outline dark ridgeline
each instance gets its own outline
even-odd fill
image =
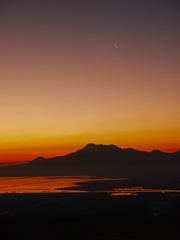
[[[122,149],[114,145],[96,145],[91,143],[85,146],[84,148],[72,153],[65,156],[50,158],[46,159],[42,157],[39,157],[30,162],[26,164],[22,164],[17,166],[12,166],[0,167],[0,177],[12,176],[46,176],[77,175],[116,176],[124,177],[145,175],[164,176],[179,176],[180,166],[180,151],[173,153],[167,153],[156,150],[154,150],[151,152],[140,151],[130,148]]]
[[[50,193],[14,194],[0,194],[0,239],[16,239],[20,240],[29,239],[40,240],[38,239],[51,240],[63,239],[66,240],[100,240],[104,239],[108,240],[119,239],[127,240],[132,239],[144,239],[148,240],[171,239],[180,239],[180,234],[179,229],[180,221],[179,217],[180,213],[180,195],[172,193],[145,193],[134,196],[111,196],[107,193],[103,192],[91,192],[89,193]],[[147,152],[137,151],[133,149],[122,149],[112,145],[108,146],[89,144],[84,148],[65,156],[46,159],[40,157],[26,164],[16,166],[0,167],[0,176],[37,176],[60,175],[89,175],[104,176],[109,175],[114,176],[127,177],[132,176],[127,181],[113,180],[86,182],[78,184],[70,189],[97,191],[106,190],[117,188],[130,187],[157,188],[162,189],[179,189],[180,183],[179,173],[180,167],[180,152],[172,153],[165,153],[158,151]]]

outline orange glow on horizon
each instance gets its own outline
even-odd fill
[[[130,131],[126,131],[110,133],[103,134],[102,132],[93,133],[77,134],[59,137],[33,137],[18,137],[0,138],[1,145],[0,148],[0,162],[4,162],[23,161],[32,160],[40,156],[45,158],[49,158],[57,156],[63,156],[76,151],[84,147],[89,143],[100,144],[108,145],[113,144],[121,148],[133,148],[137,150],[145,151],[149,152],[153,150],[159,150],[165,152],[175,152],[180,150],[180,130],[172,129],[167,130],[152,130],[146,131],[142,130]]]
[[[138,150],[151,151],[155,149],[167,152],[179,151],[180,147],[180,77],[180,53],[179,49],[180,37],[179,30],[180,15],[173,1],[152,1],[135,4],[128,1],[103,1],[103,9],[92,1],[88,1],[84,4],[65,1],[44,1],[16,1],[4,1],[1,6],[0,27],[0,115],[0,162],[25,161],[41,156],[46,158],[65,155],[84,147],[87,143],[104,144],[114,144],[121,148],[133,148]]]
[[[0,158],[0,162],[14,162],[18,161],[22,162],[26,161],[30,161],[40,156],[44,157],[45,158],[52,158],[58,156],[64,156],[83,148],[87,144],[85,144],[80,145],[72,146],[48,147],[40,148],[36,147],[32,148],[28,148],[18,149],[20,148],[14,149],[6,149],[2,151],[1,150]],[[169,147],[170,146],[159,145],[162,147],[157,147],[153,146],[149,147],[136,145],[134,144],[128,145],[128,144],[123,146],[119,144],[113,144],[115,145],[123,149],[129,148],[133,148],[136,150],[150,152],[153,150],[159,150],[163,152],[171,153],[175,152],[180,151],[180,148],[178,148],[178,143],[176,148],[175,149],[174,145]],[[104,145],[109,145],[114,143],[111,142],[110,144],[105,143]],[[94,143],[97,144],[101,144],[101,142],[97,142],[99,143]],[[87,143],[88,145],[91,141]]]

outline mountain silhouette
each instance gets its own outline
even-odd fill
[[[114,145],[97,145],[90,143],[83,148],[77,151],[64,156],[55,157],[46,159],[42,157],[39,157],[33,160],[26,164],[24,164],[13,166],[0,167],[0,177],[15,176],[58,176],[73,175],[71,176],[80,175],[87,175],[106,176],[108,175],[125,177],[129,176],[150,175],[154,174],[158,176],[173,176],[179,174],[180,166],[180,151],[173,153],[168,153],[155,150],[151,152],[140,151],[130,148],[122,149]]]

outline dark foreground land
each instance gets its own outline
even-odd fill
[[[132,149],[122,149],[112,145],[105,146],[103,145],[88,144],[84,148],[65,156],[58,157],[47,159],[40,157],[26,164],[15,166],[0,167],[0,177],[20,177],[61,176],[92,176],[101,177],[105,176],[109,177],[114,176],[112,181],[106,180],[102,181],[84,182],[68,188],[67,191],[89,191],[89,193],[49,193],[27,194],[0,194],[0,239],[36,240],[41,239],[46,240],[69,239],[94,239],[100,240],[104,239],[108,240],[118,239],[125,240],[129,239],[150,240],[163,239],[180,240],[180,192],[180,179],[179,175],[180,169],[180,151],[171,154],[158,151],[147,152],[139,151]],[[131,188],[138,187],[145,189],[157,189],[161,192],[144,192],[134,196],[111,196],[106,192],[103,193],[98,191],[111,191],[117,188],[124,188],[127,187]],[[170,192],[162,193],[163,189],[176,190],[176,192]],[[115,180],[115,178],[129,178],[125,180]]]
[[[66,240],[75,239],[77,240],[82,239],[107,240],[112,239],[147,239],[180,239],[180,195],[172,193],[141,193],[135,196],[110,196],[106,193],[42,193],[37,194],[0,194],[0,239],[27,239],[47,239],[51,240],[62,239]]]

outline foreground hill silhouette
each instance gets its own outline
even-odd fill
[[[50,158],[46,159],[42,157],[39,157],[28,163],[15,166],[0,167],[0,177],[31,176],[54,176],[69,175],[73,176],[77,175],[116,176],[126,177],[131,176],[149,175],[160,176],[179,176],[180,166],[180,151],[173,153],[167,153],[156,150],[150,152],[140,151],[130,148],[122,149],[114,145],[96,145],[91,143],[87,145],[83,148],[77,151],[67,155],[58,157]]]

